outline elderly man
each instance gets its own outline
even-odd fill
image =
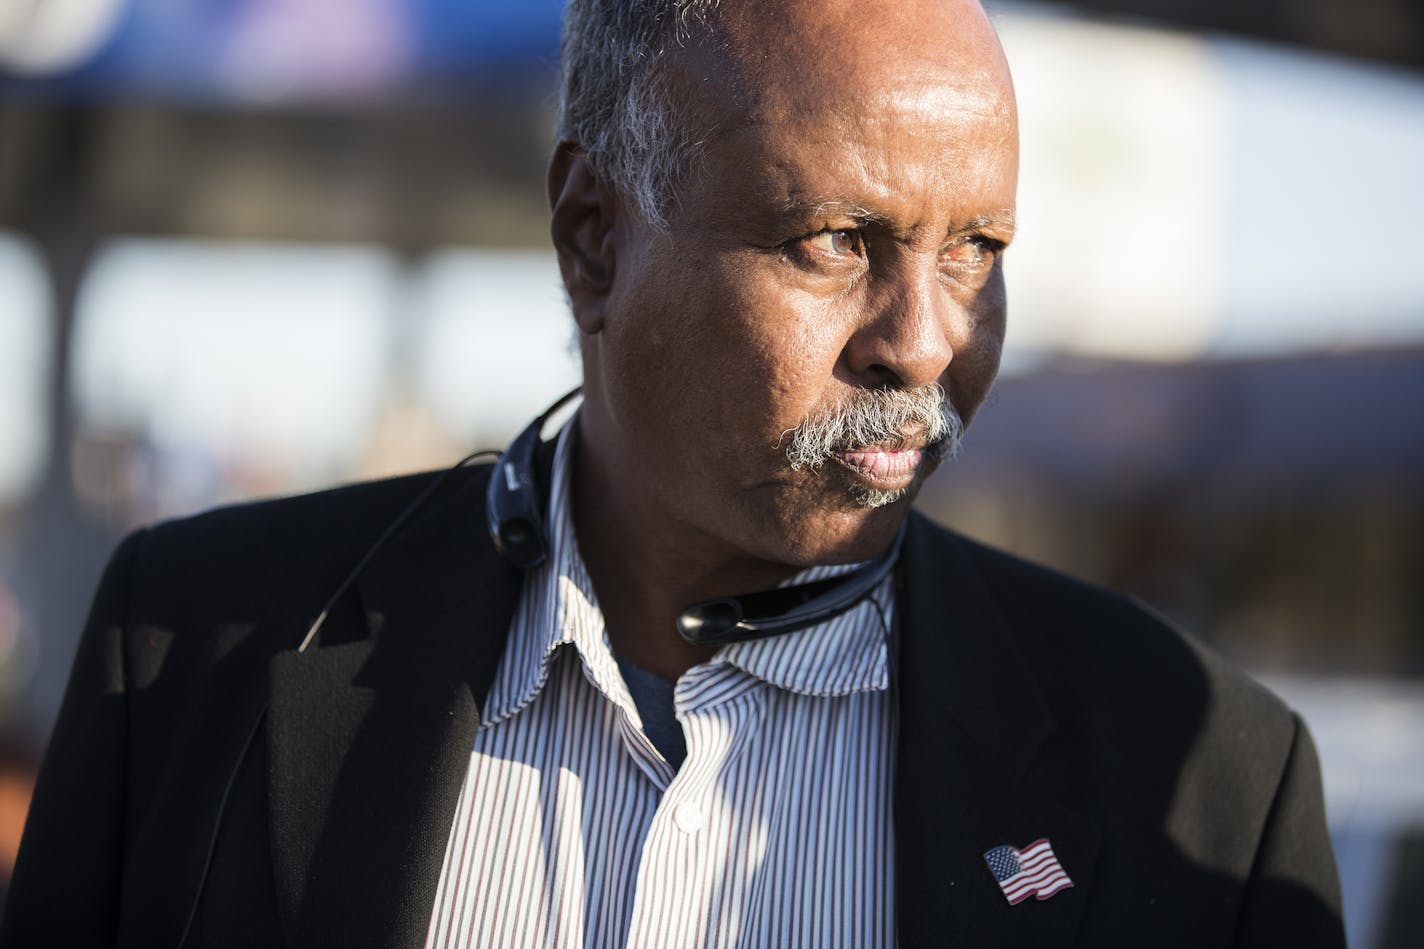
[[[952,449],[994,380],[1005,326],[1002,256],[1013,237],[1017,150],[1011,81],[990,22],[971,0],[573,1],[567,14],[562,132],[548,171],[553,236],[580,337],[585,379],[578,415],[545,441],[536,422],[498,464],[223,511],[141,532],[121,546],[100,589],[31,816],[4,930],[10,945],[237,946],[1337,946],[1343,943],[1314,751],[1302,724],[1274,698],[1126,601],[977,546],[910,513],[919,484]]]

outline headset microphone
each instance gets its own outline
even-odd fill
[[[682,611],[677,618],[678,631],[686,641],[700,645],[719,645],[769,637],[798,630],[834,618],[869,596],[894,568],[905,530],[903,525],[890,548],[878,557],[848,574],[799,585],[737,596],[724,597],[695,604]]]

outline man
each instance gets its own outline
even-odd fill
[[[1001,256],[1013,237],[1017,152],[1013,91],[992,27],[970,0],[575,3],[567,14],[562,134],[549,168],[552,231],[580,339],[585,379],[577,420],[532,454],[433,484],[427,476],[218,512],[137,535],[122,545],[101,587],[31,817],[5,930],[10,944],[118,945],[1218,946],[1341,945],[1338,897],[1310,737],[1280,702],[1125,601],[977,546],[909,514],[914,493],[981,404],[996,373],[1006,317]],[[836,608],[783,631],[720,647],[697,637],[758,591],[827,580]],[[536,545],[523,571],[501,556],[482,524],[487,482],[504,546]],[[508,499],[538,501],[522,521],[498,513]],[[302,636],[329,593],[329,616]]]

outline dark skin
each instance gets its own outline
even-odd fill
[[[1012,238],[1018,135],[1011,85],[996,37],[977,4],[963,0],[787,0],[723,7],[715,24],[715,42],[692,42],[674,55],[674,86],[682,119],[708,131],[700,173],[680,192],[665,235],[646,223],[629,200],[600,179],[576,143],[560,143],[548,169],[553,237],[579,331],[586,383],[574,487],[575,527],[618,656],[671,679],[715,652],[683,642],[675,633],[675,615],[694,601],[769,588],[807,565],[869,559],[890,544],[931,464],[912,465],[902,484],[880,484],[850,463],[792,472],[783,453],[783,433],[861,387],[943,385],[967,424],[997,373],[1004,328],[1002,252]],[[858,504],[847,487],[856,479],[872,487],[909,489],[901,501],[873,510]],[[908,432],[900,445],[857,446],[868,451],[916,451],[919,433]],[[767,36],[797,37],[769,48]]]

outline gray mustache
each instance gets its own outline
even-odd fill
[[[908,431],[913,441],[925,441],[925,454],[936,462],[953,457],[960,447],[964,427],[959,414],[939,384],[905,389],[859,389],[830,410],[809,417],[783,435],[788,459],[793,470],[818,468],[832,457],[833,452],[875,445],[903,444]]]

